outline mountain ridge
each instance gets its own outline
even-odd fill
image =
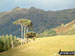
[[[16,20],[21,18],[30,19],[33,23],[33,29],[35,30],[32,30],[38,33],[40,33],[47,29],[54,28],[60,25],[62,24],[60,23],[64,23],[65,24],[74,20],[75,20],[75,9],[69,9],[61,11],[46,11],[32,7],[32,8],[27,9],[25,8],[20,8],[16,9],[16,8],[10,11],[6,12],[4,12],[0,13],[0,35],[1,35],[5,34],[3,35],[8,34],[17,35],[18,36],[19,35],[20,37],[20,26],[13,25],[12,23]]]

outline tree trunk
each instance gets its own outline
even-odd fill
[[[21,24],[21,46],[23,42],[22,38],[23,39],[24,38],[23,35],[23,26]]]
[[[26,27],[24,27],[24,39],[25,39]]]
[[[29,31],[29,27],[28,26],[26,30],[28,34]],[[26,38],[28,44],[28,40],[30,39]]]
[[[27,26],[27,32],[29,32],[29,28]]]
[[[12,40],[11,45],[12,49],[14,47],[13,42]]]
[[[24,43],[26,40],[26,36],[25,35],[26,31],[26,27],[24,25]]]

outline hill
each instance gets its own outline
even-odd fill
[[[73,21],[68,23],[64,25],[65,24],[61,24],[61,26],[55,28],[56,33],[59,34],[70,34],[75,35],[75,20],[73,20]]]
[[[14,48],[2,53],[0,53],[0,56],[53,56],[58,55],[58,53],[59,49],[67,51],[67,50],[70,51],[74,51],[75,49],[75,44],[74,46],[75,40],[74,36],[75,37],[74,35],[67,35],[63,36],[61,35],[59,36],[49,37],[43,38],[39,38],[35,40],[37,41],[31,41],[31,42],[24,45],[19,46],[15,48]]]
[[[45,30],[49,29],[54,28],[62,24],[63,22],[65,24],[74,20],[75,20],[75,9],[70,9],[59,11],[46,11],[32,7],[28,9],[26,8],[22,8],[16,7],[18,8],[14,8],[13,10],[5,12],[1,12],[0,15],[0,35],[4,35],[9,34],[20,36],[20,26],[13,25],[12,22],[16,20],[21,18],[30,19],[33,23],[33,28],[35,32],[40,33],[44,31]]]
[[[61,25],[56,27],[56,28],[49,29],[44,31],[40,34],[39,35],[39,36],[44,37],[52,36],[59,35],[75,35],[75,20],[73,20],[73,21],[66,24],[61,24]]]

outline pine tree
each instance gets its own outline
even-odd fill
[[[9,37],[10,36],[6,35],[6,49],[9,49],[10,48],[10,44]]]
[[[13,36],[11,35],[9,35],[9,38],[10,42],[9,40],[11,48],[13,48],[14,47],[13,42]]]

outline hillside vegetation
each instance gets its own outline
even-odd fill
[[[3,36],[5,35],[1,36],[0,37],[0,53],[6,51],[11,48],[13,48],[21,44],[19,40],[17,40],[19,39],[15,37],[17,36],[7,35]]]
[[[63,22],[65,24],[74,20],[75,20],[75,9],[70,9],[59,11],[46,11],[32,7],[28,9],[26,8],[22,8],[16,7],[18,8],[14,8],[13,10],[5,12],[1,12],[0,15],[0,35],[12,34],[13,35],[20,36],[20,26],[15,27],[17,26],[15,25],[14,25],[11,23],[18,19],[25,18],[26,19],[30,19],[33,23],[33,27],[35,32],[40,33],[44,31],[45,30],[49,29],[54,28],[62,24]]]
[[[34,41],[32,41],[24,45],[19,46],[14,48],[2,53],[0,53],[0,56],[53,56],[57,55],[58,56],[59,49],[63,50],[67,51],[66,50],[70,51],[74,51],[75,49],[75,44],[74,46],[75,42],[75,35],[67,35],[63,36],[62,35],[58,36],[50,37],[42,38],[38,38]]]
[[[73,20],[73,21],[68,23],[64,25],[65,24],[61,24],[61,26],[56,27],[55,30],[57,34],[60,34],[67,35],[65,34],[70,35],[75,35],[75,20]]]
[[[44,32],[40,34],[41,37],[46,36],[46,37],[50,36],[61,35],[75,35],[75,20],[73,20],[73,21],[66,24],[61,24],[61,25],[56,27],[56,28],[49,29],[44,31]]]

